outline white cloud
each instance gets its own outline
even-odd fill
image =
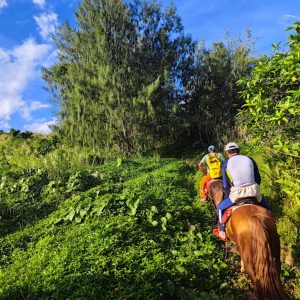
[[[37,120],[33,123],[24,125],[24,128],[29,131],[36,133],[48,134],[52,131],[51,130],[49,127],[49,126],[57,124],[57,118],[56,120],[55,118],[49,121],[48,121],[45,119],[41,119]]]
[[[33,0],[33,3],[39,5],[42,9],[45,5],[45,0]]]
[[[7,1],[5,0],[0,0],[0,9],[8,6]]]
[[[58,25],[58,21],[57,17],[58,17],[56,13],[50,13],[48,14],[42,14],[39,16],[34,16],[34,18],[39,28],[39,32],[43,39],[47,40],[49,39],[51,35],[55,30]]]
[[[293,19],[297,19],[297,16],[292,15],[288,14],[283,15],[283,18],[286,19],[292,18]]]
[[[11,128],[10,124],[8,123],[10,122],[0,120],[0,129],[2,130],[6,130]]]
[[[0,122],[1,126],[8,127],[11,116],[16,113],[20,113],[24,118],[29,118],[32,111],[46,107],[41,103],[36,101],[31,103],[31,102],[25,100],[22,95],[28,84],[31,80],[35,79],[38,74],[40,67],[47,58],[51,49],[51,46],[46,44],[38,44],[32,39],[28,39],[20,45],[11,50],[5,50],[0,48]]]
[[[49,68],[56,63],[57,59],[58,50],[56,49],[54,49],[49,55],[48,57],[47,55],[47,59],[43,62],[43,67],[48,68]]]
[[[9,60],[9,56],[7,52],[5,52],[1,47],[0,49],[0,63],[8,62]]]
[[[1,91],[0,98],[1,109],[0,114],[0,121],[5,123],[8,124],[8,120],[9,121],[12,114],[13,114],[20,109],[25,105],[25,103],[21,98],[20,96],[16,94],[9,95],[4,95],[4,98]],[[0,85],[1,87],[1,83]]]
[[[300,17],[298,17],[294,15],[288,14],[284,14],[286,15],[282,15],[279,21],[280,24],[285,25],[288,23],[294,22]]]
[[[34,101],[30,103],[22,108],[22,112],[21,112],[24,119],[29,120],[27,121],[31,120],[31,113],[36,110],[38,110],[44,108],[48,108],[50,105],[43,103],[42,103],[38,101]]]

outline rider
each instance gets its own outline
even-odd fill
[[[200,184],[200,200],[201,202],[205,202],[207,201],[206,196],[207,198],[206,193],[204,189],[206,184],[212,179],[222,178],[222,164],[225,160],[222,154],[217,152],[214,145],[210,145],[208,148],[208,154],[206,154],[198,164],[198,167],[203,174],[204,175],[201,180],[199,186]]]
[[[230,191],[229,197],[225,198],[218,206],[218,212],[220,225],[220,229],[214,229],[213,233],[224,241],[226,240],[225,227],[222,221],[223,212],[228,208],[234,205],[237,199],[251,197],[255,197],[261,206],[269,209],[267,202],[262,197],[259,185],[261,182],[261,177],[256,162],[250,157],[240,154],[239,146],[235,143],[231,142],[225,146],[225,152],[228,158],[222,166],[223,183],[223,187],[226,191]]]

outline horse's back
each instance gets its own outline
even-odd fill
[[[236,235],[236,234],[240,235],[244,233],[249,234],[249,226],[253,225],[254,219],[259,219],[261,223],[264,228],[268,228],[276,232],[276,226],[273,218],[271,213],[263,207],[256,205],[247,204],[236,208],[233,212],[227,226],[228,231],[228,235]]]

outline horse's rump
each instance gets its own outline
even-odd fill
[[[254,291],[258,299],[287,299],[280,282],[280,243],[274,220],[271,213],[262,207],[255,205],[245,205],[237,208],[233,211],[232,215],[227,224],[227,233],[230,239],[236,243],[247,272],[254,286]]]
[[[282,287],[280,280],[280,243],[276,228],[275,222],[270,212],[264,208],[258,205],[249,204],[245,204],[235,208],[232,212],[231,217],[227,223],[226,232],[228,236],[236,245],[243,261],[248,275],[253,283],[254,288],[254,292],[258,300],[279,300],[288,299]],[[210,191],[210,195],[216,208],[223,198],[223,193],[222,182],[216,181],[211,184]]]

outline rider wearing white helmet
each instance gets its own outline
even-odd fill
[[[223,212],[228,208],[234,205],[237,199],[255,197],[258,203],[269,210],[268,204],[262,198],[259,185],[261,182],[261,177],[256,162],[250,157],[240,154],[239,146],[235,143],[231,142],[225,146],[225,152],[229,159],[222,164],[223,184],[223,188],[228,191],[230,191],[229,197],[225,198],[218,206],[219,218],[220,226],[221,224],[220,230],[215,229],[214,234],[218,235],[222,240],[226,240],[225,227],[222,221]]]

